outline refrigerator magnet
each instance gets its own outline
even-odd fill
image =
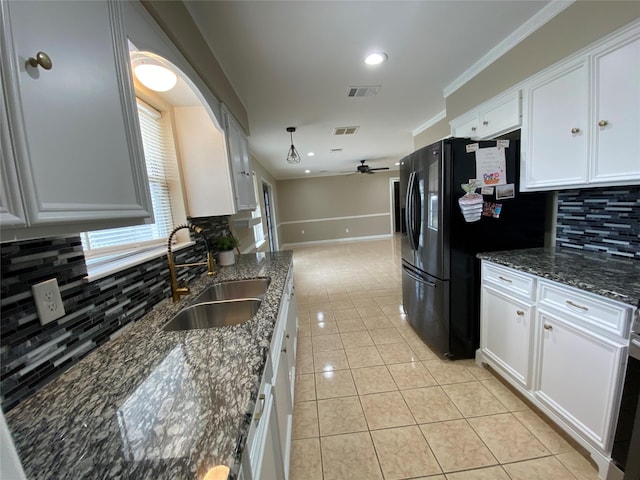
[[[503,185],[496,186],[496,200],[515,198],[515,184],[507,184]]]
[[[482,187],[481,192],[482,195],[493,195],[494,193],[494,187]]]
[[[479,144],[477,143],[473,143],[471,144],[467,144],[466,147],[466,153],[471,153],[477,151],[479,148]]]

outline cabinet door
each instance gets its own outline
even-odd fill
[[[102,1],[82,2],[49,1],[45,2],[2,2],[3,81],[7,82],[7,103],[21,185],[29,224],[33,226],[72,222],[111,221],[114,226],[149,217],[152,211],[136,112],[126,39],[123,28],[119,3]],[[49,70],[28,65],[27,60],[39,52],[44,52],[50,57],[53,67]]]
[[[501,366],[518,383],[525,387],[530,388],[530,372],[532,345],[533,306],[517,300],[496,289],[483,285],[481,301],[481,344],[483,352]]]
[[[588,84],[586,63],[583,62],[563,70],[555,70],[528,87],[524,92],[522,143],[523,178],[521,184],[523,190],[540,190],[583,185],[587,183],[588,165],[587,149],[588,145]]]
[[[550,313],[539,312],[537,325],[540,342],[539,367],[536,395],[540,400],[563,417],[601,449],[608,451],[611,443],[613,413],[618,392],[622,362],[626,355],[627,347],[577,327]]]
[[[289,365],[287,355],[287,350],[284,345],[279,355],[278,365],[274,375],[273,388],[274,401],[276,410],[279,450],[282,456],[281,460],[284,466],[285,474],[284,478],[288,478],[289,455],[291,442],[293,408],[289,378]],[[287,344],[284,341],[282,345]]]
[[[278,434],[278,426],[273,394],[270,388],[266,390],[262,411],[261,409],[259,421],[260,425],[256,435],[252,451],[252,476],[253,480],[271,480],[284,478],[284,472]]]
[[[594,61],[595,116],[592,126],[594,133],[594,161],[592,171],[592,182],[606,182],[621,181],[629,183],[640,180],[640,38],[636,38],[622,45],[617,45],[595,56]]]
[[[238,211],[245,210],[252,210],[256,208],[256,202],[253,184],[252,168],[249,153],[248,142],[240,127],[230,113],[225,110],[224,112],[227,134],[227,142],[230,161],[233,173],[235,191],[236,207]]]
[[[506,98],[501,99],[497,104],[491,106],[481,114],[479,124],[480,138],[489,138],[517,128],[521,123],[520,94],[517,92]]]
[[[0,85],[0,165],[0,225],[4,228],[25,226],[26,222],[21,199],[15,161],[13,153],[13,148],[9,131],[8,122],[4,100],[3,88],[4,80],[2,85]]]
[[[460,138],[478,138],[480,133],[478,128],[479,122],[477,112],[471,116],[467,117],[466,114],[459,119],[455,119],[452,123],[452,136]]]

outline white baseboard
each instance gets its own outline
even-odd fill
[[[282,250],[293,247],[302,246],[309,246],[325,244],[339,243],[352,242],[365,241],[369,241],[392,238],[392,234],[385,234],[381,235],[377,235],[358,237],[352,237],[336,239],[322,240],[312,241],[293,243],[286,243],[280,246]]]

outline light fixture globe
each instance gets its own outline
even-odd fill
[[[290,133],[291,145],[287,155],[286,159],[289,164],[296,164],[300,163],[301,159],[293,143],[292,134],[296,131],[296,127],[286,127],[286,131]]]
[[[174,88],[177,82],[177,75],[158,60],[150,57],[143,57],[139,56],[132,61],[133,68],[135,76],[143,85],[151,90],[158,92],[165,92]]]

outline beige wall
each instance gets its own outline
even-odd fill
[[[278,180],[278,207],[280,227],[280,240],[282,244],[288,244],[384,235],[391,234],[390,199],[390,178],[400,176],[398,171],[371,174],[358,174],[286,180]],[[356,217],[341,220],[337,217]]]
[[[445,117],[444,119],[436,123],[426,130],[422,132],[414,138],[414,149],[429,145],[439,140],[450,136],[451,129],[449,123],[449,118]]]
[[[182,1],[154,0],[142,0],[141,3],[167,35],[201,78],[217,99],[226,105],[248,134],[249,132],[249,125],[247,112],[223,71],[220,65],[205,41]]]
[[[560,60],[570,55],[634,20],[640,17],[640,1],[595,1],[579,0],[562,12],[501,57],[456,91],[446,98],[446,123],[469,110]],[[442,137],[442,122],[439,122],[414,138],[414,148],[425,146]]]

